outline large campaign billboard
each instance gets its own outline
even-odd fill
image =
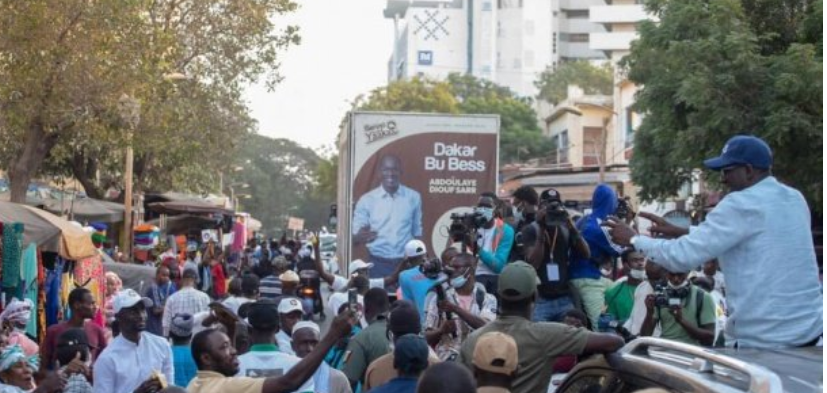
[[[446,247],[451,213],[464,211],[475,205],[480,194],[487,191],[496,192],[497,186],[499,116],[493,115],[454,115],[376,112],[352,112],[350,116],[342,148],[347,151],[341,162],[340,172],[345,183],[342,198],[346,208],[339,210],[341,227],[338,234],[346,236],[340,244],[348,245],[342,254],[348,261],[358,258],[374,264],[370,275],[379,277],[389,275],[404,255],[406,242],[415,238],[424,241],[430,256],[438,255]]]

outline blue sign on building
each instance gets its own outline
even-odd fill
[[[429,66],[433,64],[433,52],[431,51],[418,51],[418,64],[421,65]]]

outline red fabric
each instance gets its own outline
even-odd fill
[[[217,264],[211,267],[211,271],[215,297],[217,298],[221,298],[225,296],[227,292],[226,287],[226,276],[223,268],[221,264]]]
[[[52,370],[56,359],[56,352],[57,338],[64,332],[70,328],[68,321],[65,321],[51,326],[47,329],[45,339],[41,347],[41,367],[45,367]],[[84,327],[91,349],[92,361],[94,362],[107,345],[106,333],[102,328],[92,321],[85,321]]]

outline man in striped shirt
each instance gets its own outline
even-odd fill
[[[260,298],[267,299],[278,299],[282,294],[282,284],[279,276],[289,269],[289,263],[283,256],[279,256],[273,259],[272,263],[265,261],[260,262],[261,281],[259,287]]]
[[[203,311],[208,311],[211,297],[195,288],[195,284],[198,279],[198,271],[190,269],[185,269],[181,282],[181,289],[176,292],[168,298],[165,306],[162,323],[164,337],[168,336],[172,317],[178,314],[187,314],[194,315]]]

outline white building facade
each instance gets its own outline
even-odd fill
[[[519,96],[535,97],[537,90],[534,83],[543,70],[562,61],[580,59],[599,61],[606,59],[605,52],[590,48],[591,33],[605,32],[603,25],[589,22],[590,5],[603,4],[603,0],[460,0],[426,1],[388,0],[384,16],[394,20],[395,45],[388,67],[388,81],[420,76],[441,79],[454,72],[471,74],[509,88]]]

